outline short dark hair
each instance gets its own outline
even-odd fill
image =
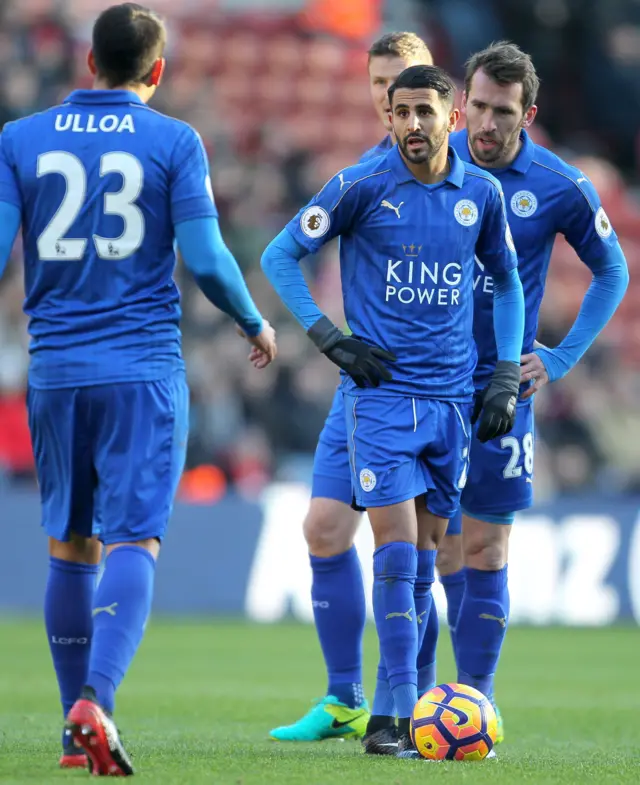
[[[433,89],[438,93],[442,101],[452,106],[455,98],[456,86],[448,73],[438,66],[416,65],[408,68],[401,72],[395,82],[388,90],[389,105],[393,106],[393,97],[396,90],[401,88],[414,89]]]
[[[93,27],[92,42],[93,55],[98,74],[111,88],[132,84],[143,83],[149,79],[155,62],[162,56],[166,42],[166,31],[162,19],[154,12],[140,4],[129,2],[112,6],[99,15]]]
[[[424,60],[426,65],[433,63],[433,57],[426,43],[418,36],[414,33],[410,32],[391,32],[382,36],[373,43],[368,51],[368,62],[370,63],[373,57],[398,57],[407,60]]]
[[[501,85],[506,85],[519,83],[523,85],[522,100],[524,112],[528,111],[535,103],[539,89],[540,81],[530,56],[513,43],[506,41],[498,41],[470,57],[465,66],[465,92],[468,98],[473,77],[478,70],[482,70],[493,80]]]

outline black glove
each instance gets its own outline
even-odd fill
[[[516,412],[516,406],[520,384],[520,366],[516,363],[508,361],[498,361],[490,383],[480,395],[474,401],[474,407],[471,420],[473,425],[480,417],[480,422],[477,433],[478,440],[483,443],[504,435],[511,431],[515,422]]]
[[[332,323],[328,318],[323,316],[308,330],[307,334],[323,354],[344,371],[352,378],[358,387],[364,388],[368,384],[374,387],[378,387],[381,380],[392,381],[392,374],[381,361],[395,362],[396,358],[393,354],[375,346],[371,346],[352,336],[347,336]]]

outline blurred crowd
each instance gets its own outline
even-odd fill
[[[181,492],[185,498],[212,498],[230,486],[252,496],[273,478],[308,481],[316,442],[338,378],[334,367],[320,356],[282,306],[258,267],[262,250],[306,200],[336,171],[353,162],[384,135],[370,105],[365,52],[372,39],[388,29],[413,29],[427,40],[437,61],[459,79],[466,56],[497,38],[511,38],[532,54],[543,79],[534,138],[577,164],[594,182],[626,252],[631,270],[631,286],[619,313],[573,374],[537,395],[536,492],[540,498],[590,489],[608,494],[640,490],[640,332],[637,268],[640,264],[640,203],[633,192],[639,181],[640,146],[635,139],[640,122],[640,3],[629,0],[525,0],[515,3],[490,0],[359,0],[359,14],[345,13],[345,4],[328,0],[218,1],[189,0],[180,4],[149,0],[150,5],[168,16],[170,40],[168,74],[153,106],[192,123],[200,131],[211,160],[213,185],[225,239],[239,261],[258,306],[279,329],[280,356],[275,366],[258,373],[247,363],[248,346],[237,336],[228,318],[211,308],[181,266],[177,274],[183,294],[183,335],[192,395],[192,422],[187,471]],[[92,17],[109,3],[98,0],[6,0],[0,7],[0,124],[57,102],[75,87],[88,85],[85,60]],[[33,478],[24,403],[28,343],[22,310],[22,275],[19,246],[0,286],[0,472],[5,479]],[[561,238],[554,251],[538,339],[556,346],[571,325],[591,276]],[[342,314],[336,244],[303,264],[315,297],[330,317],[339,322]]]

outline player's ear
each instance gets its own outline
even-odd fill
[[[523,127],[527,128],[531,126],[537,114],[537,107],[538,106],[534,105],[525,113],[523,123]]]
[[[159,58],[154,64],[151,72],[150,81],[150,85],[155,87],[159,86],[163,76],[165,68],[166,62],[165,58]]]
[[[92,76],[96,76],[97,72],[94,55],[92,50],[90,49],[88,53],[87,60],[87,64],[90,72]]]
[[[460,118],[460,110],[454,107],[450,113],[449,119],[448,132],[451,133],[455,131],[458,122]]]

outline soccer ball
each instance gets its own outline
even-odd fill
[[[410,726],[412,740],[420,754],[426,759],[437,760],[479,761],[484,759],[492,749],[497,736],[497,718],[492,704],[481,692],[467,685],[453,683],[439,685],[423,695],[415,705]]]

